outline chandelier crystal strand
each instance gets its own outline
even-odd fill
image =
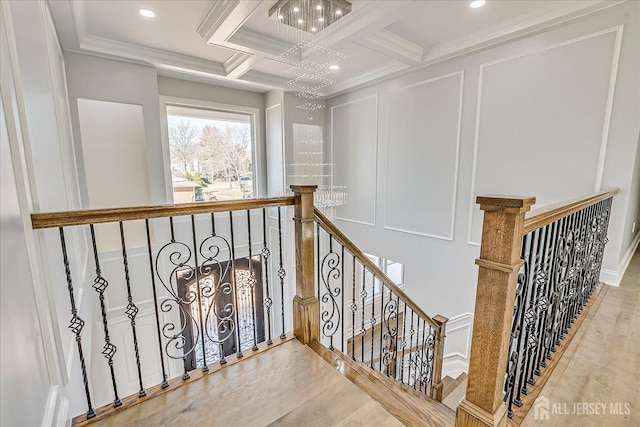
[[[277,22],[277,37],[289,47],[272,60],[281,64],[286,71],[287,79],[285,91],[293,97],[284,104],[290,106],[288,111],[292,124],[293,152],[292,161],[287,164],[287,183],[298,185],[317,185],[318,189],[315,195],[315,205],[331,218],[335,218],[335,208],[347,203],[347,190],[345,186],[335,185],[334,165],[325,135],[326,110],[324,98],[326,90],[334,84],[339,75],[339,69],[346,56],[335,48],[337,36],[348,24],[348,14],[351,10],[351,4],[344,0],[280,0],[269,11],[269,16]]]

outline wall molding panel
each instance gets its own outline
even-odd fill
[[[335,219],[375,227],[376,223],[378,165],[378,154],[379,132],[378,124],[379,106],[379,95],[376,94],[360,98],[336,105],[331,107],[330,114],[331,142],[331,160],[332,168],[331,185],[346,185],[349,193],[349,203],[345,206],[336,208],[336,214]],[[350,105],[374,101],[373,111],[365,113],[371,113],[374,117],[354,117],[354,120],[362,122],[358,123],[349,122],[349,129],[368,129],[371,135],[364,135],[365,140],[356,140],[355,145],[351,145],[352,140],[350,136],[356,137],[356,135],[347,135],[343,136],[348,144],[343,144],[339,147],[360,153],[354,157],[343,151],[339,151],[340,157],[349,161],[344,170],[336,166],[336,149],[339,145],[335,143],[336,137],[336,110]],[[360,180],[366,181],[367,177],[363,177],[359,166],[372,167],[368,185],[349,185]],[[347,211],[348,205],[353,202],[355,207],[352,211],[365,212],[371,212],[365,217],[354,217],[353,212]],[[365,149],[357,144],[367,144],[369,136],[374,143]],[[361,196],[363,193],[360,203],[369,205],[365,206],[357,205],[356,195]],[[358,158],[362,162],[358,165],[354,163]],[[358,188],[358,192],[354,193],[354,187]],[[369,194],[364,194],[364,189],[368,190]],[[353,108],[363,110],[362,106]],[[345,176],[347,172],[352,175]],[[362,155],[363,151],[367,156]]]
[[[598,60],[605,56],[611,55],[611,63],[594,72],[600,71],[603,75],[595,76],[603,81],[603,86],[594,88],[589,92],[591,96],[600,95],[603,107],[603,112],[591,111],[592,117],[579,116],[579,111],[575,112],[581,123],[602,123],[602,127],[589,136],[593,144],[591,156],[594,163],[592,176],[571,177],[576,188],[566,190],[571,194],[566,196],[562,195],[560,189],[556,195],[549,196],[547,200],[539,200],[537,207],[566,200],[580,193],[589,194],[593,189],[598,190],[601,184],[613,99],[621,47],[623,25],[614,27],[566,40],[527,52],[480,64],[476,114],[470,198],[469,205],[469,216],[467,234],[467,244],[479,246],[479,232],[481,225],[480,211],[475,204],[475,199],[479,183],[482,179],[481,160],[482,156],[491,156],[496,154],[485,150],[492,148],[495,152],[497,146],[486,148],[486,144],[481,143],[482,131],[487,132],[487,109],[496,109],[496,99],[490,99],[491,91],[488,87],[488,74],[490,70],[494,73],[499,74],[500,70],[496,71],[495,66],[515,61],[527,61],[531,65],[541,70],[549,71],[553,68],[554,76],[557,80],[549,82],[558,84],[563,78],[565,82],[573,82],[576,75],[570,75],[566,69],[569,65],[552,63],[550,61],[557,60],[558,54],[554,49],[563,48],[573,45],[575,50],[572,54],[577,58],[595,65],[599,64]],[[502,75],[516,75],[521,78],[519,86],[512,83],[512,87],[500,89],[514,96],[513,100],[524,99],[528,101],[508,105],[508,111],[521,111],[533,114],[541,112],[533,110],[527,110],[531,104],[537,104],[545,101],[544,96],[549,94],[541,93],[533,88],[527,88],[527,75],[517,75],[519,69],[512,72],[502,71]],[[584,156],[590,148],[584,145],[585,137],[576,134],[578,126],[568,123],[561,127],[549,130],[547,135],[569,141],[581,140],[581,150]],[[598,43],[598,37],[611,37],[611,46],[602,42],[600,48],[605,49],[600,52],[586,51],[580,42]],[[509,182],[517,184],[519,188],[536,187],[530,181],[523,178],[513,180],[514,175],[507,174],[510,178]],[[526,165],[514,158],[505,159],[499,160],[497,164],[518,164],[522,175],[526,174]],[[564,99],[577,99],[581,106],[589,103],[574,94],[553,94]],[[569,144],[563,144],[562,146],[556,145],[552,148],[557,149],[558,158],[564,157],[568,159],[569,153],[561,151]],[[518,151],[521,159],[524,151],[533,146],[528,143],[523,147],[516,147],[513,151]],[[499,135],[492,134],[488,139],[495,141],[500,137],[507,138],[507,134]],[[512,122],[509,130],[515,134],[517,123]],[[562,181],[559,170],[550,169],[550,172],[558,174],[558,181]],[[527,116],[526,119],[534,123],[537,117]],[[544,141],[552,144],[552,140],[540,138],[537,142]],[[495,176],[500,175],[500,171],[494,169],[491,173]],[[503,173],[500,179],[504,183],[507,176]],[[510,192],[502,190],[494,190],[491,192]],[[523,195],[540,196],[540,194],[520,194]],[[576,120],[567,113],[566,118]],[[553,185],[545,185],[544,188],[553,188]],[[577,84],[572,87],[574,91],[578,89]],[[544,58],[539,54],[552,55]],[[571,168],[567,173],[576,171]],[[572,61],[571,66],[578,67]],[[517,62],[511,66],[518,67]],[[550,146],[541,148],[549,150]],[[545,121],[545,125],[553,125]],[[604,74],[607,70],[606,81]],[[588,132],[581,127],[581,131]],[[528,190],[519,190],[520,193]],[[595,146],[596,138],[598,146]],[[541,177],[537,174],[536,179]]]
[[[464,69],[452,73],[416,82],[389,92],[389,106],[387,110],[386,182],[384,198],[384,228],[396,231],[449,241],[453,241],[455,221],[464,88]],[[397,190],[404,185],[419,187],[410,194]],[[441,218],[429,217],[435,212],[442,212]],[[415,214],[423,211],[423,215]]]

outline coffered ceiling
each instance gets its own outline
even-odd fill
[[[262,92],[274,89],[288,89],[287,83],[291,80],[290,69],[302,60],[336,52],[340,53],[339,69],[330,71],[333,84],[322,89],[325,96],[333,95],[362,84],[498,43],[619,3],[613,0],[574,1],[518,0],[488,0],[484,6],[476,9],[469,8],[470,0],[431,1],[427,0],[352,0],[352,12],[336,23],[314,34],[298,30],[268,17],[268,11],[278,0],[142,0],[112,1],[54,0],[50,4],[63,49],[125,59],[154,65],[161,73]],[[155,12],[154,18],[143,17],[138,12],[141,8]],[[309,42],[299,48],[294,47],[301,41]],[[283,60],[282,53],[288,50],[290,54]]]

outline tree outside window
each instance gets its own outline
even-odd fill
[[[175,203],[224,200],[253,197],[253,144],[250,115],[244,114],[175,106],[167,106],[169,145],[174,199]]]

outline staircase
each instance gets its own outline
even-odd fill
[[[70,328],[75,337],[79,378],[88,410],[73,419],[73,425],[173,425],[191,423],[198,425],[439,426],[476,426],[520,423],[600,290],[598,281],[613,192],[604,192],[524,219],[535,198],[478,197],[485,214],[476,305],[469,374],[441,378],[447,319],[442,315],[429,316],[313,205],[314,186],[292,186],[294,195],[277,198],[31,215],[34,228],[57,228],[71,313]],[[91,289],[78,282],[78,245],[72,240],[85,231],[95,268]],[[79,305],[77,286],[96,295],[101,317],[83,320],[88,310]],[[282,225],[283,210],[293,205],[295,251],[287,245],[288,230]],[[88,321],[97,331],[84,343],[83,330]],[[295,276],[284,260],[295,258]],[[116,260],[121,262],[120,274],[115,274]]]

